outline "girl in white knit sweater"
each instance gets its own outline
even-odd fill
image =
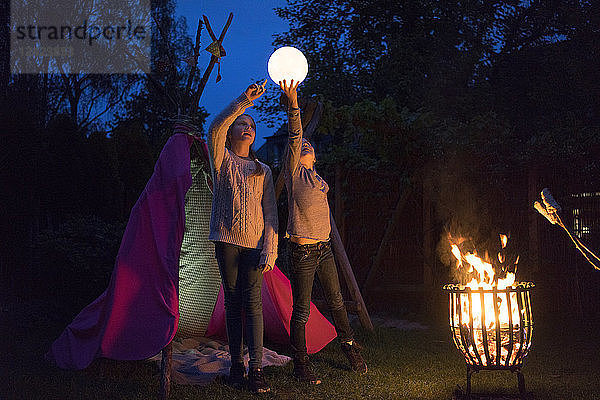
[[[234,387],[242,387],[245,371],[242,355],[244,332],[249,350],[249,385],[252,392],[261,393],[271,391],[262,372],[262,353],[263,325],[261,291],[262,273],[273,268],[277,254],[277,210],[271,170],[268,166],[257,160],[252,149],[256,133],[256,126],[251,116],[242,113],[265,92],[264,85],[253,84],[216,117],[209,129],[208,142],[214,186],[209,239],[215,243],[215,252],[221,275],[225,298],[226,323],[231,359],[229,382]],[[242,313],[246,318],[242,324]]]

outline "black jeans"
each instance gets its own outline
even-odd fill
[[[222,280],[224,295],[224,302],[226,314],[226,325],[231,358],[232,363],[243,362],[243,336],[245,336],[249,352],[249,369],[261,368],[262,364],[263,342],[263,321],[261,292],[262,280],[262,271],[258,269],[261,250],[248,248],[221,242],[215,242],[215,252]],[[245,316],[244,323],[242,318],[243,314]]]
[[[346,310],[341,293],[339,280],[330,242],[319,242],[314,244],[300,245],[290,241],[288,250],[293,301],[293,308],[290,325],[290,339],[295,358],[306,354],[305,326],[308,320],[310,312],[310,303],[315,273],[324,292],[328,308],[332,315],[334,326],[341,342],[353,340],[353,333],[350,326]]]

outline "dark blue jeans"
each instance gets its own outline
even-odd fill
[[[310,303],[314,279],[316,274],[325,296],[328,308],[332,315],[334,326],[341,342],[353,340],[353,333],[350,326],[346,310],[341,293],[339,280],[330,242],[319,242],[314,244],[300,245],[290,241],[288,245],[291,284],[293,299],[293,308],[290,325],[290,339],[295,358],[306,354],[305,326],[308,320],[310,312]]]
[[[262,271],[258,269],[261,250],[248,248],[221,242],[215,242],[215,252],[222,280],[224,295],[224,302],[226,314],[226,325],[231,358],[232,363],[243,362],[243,337],[245,336],[249,352],[249,369],[261,368],[262,364],[263,342],[263,321],[261,292],[262,280]]]

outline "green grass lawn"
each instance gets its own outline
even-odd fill
[[[273,393],[260,397],[282,399],[452,399],[458,384],[464,389],[466,382],[466,372],[464,360],[451,341],[449,329],[435,323],[425,331],[403,331],[392,328],[377,327],[372,335],[357,327],[357,338],[366,348],[364,355],[370,368],[368,374],[360,376],[349,371],[338,345],[334,341],[311,359],[323,383],[315,387],[299,383],[291,377],[291,366],[266,368],[266,375],[274,389]],[[70,320],[55,310],[51,304],[42,302],[34,306],[28,301],[5,301],[2,305],[3,354],[0,375],[0,399],[157,399],[159,384],[159,371],[155,364],[142,361],[126,362],[99,359],[84,371],[65,371],[46,365],[43,356],[50,344]],[[534,399],[600,399],[600,382],[597,372],[600,366],[600,350],[596,344],[598,335],[596,330],[588,329],[569,330],[563,323],[536,321],[532,348],[523,368],[527,389]],[[473,375],[473,392],[487,399],[517,398],[517,377],[509,372],[484,371]],[[246,392],[233,390],[219,381],[207,386],[195,386],[172,384],[170,399],[252,399],[257,397]]]

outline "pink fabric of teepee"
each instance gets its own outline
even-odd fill
[[[290,324],[293,303],[290,283],[287,277],[275,266],[273,270],[264,274],[262,289],[262,294],[264,329],[264,334],[267,339],[276,343],[289,344]],[[311,354],[318,352],[336,336],[336,331],[329,321],[319,312],[315,305],[311,301],[310,308],[310,316],[306,326],[307,352]],[[221,287],[217,300],[214,311],[207,329],[206,336],[215,337],[226,339],[226,332],[224,302],[224,294]]]

